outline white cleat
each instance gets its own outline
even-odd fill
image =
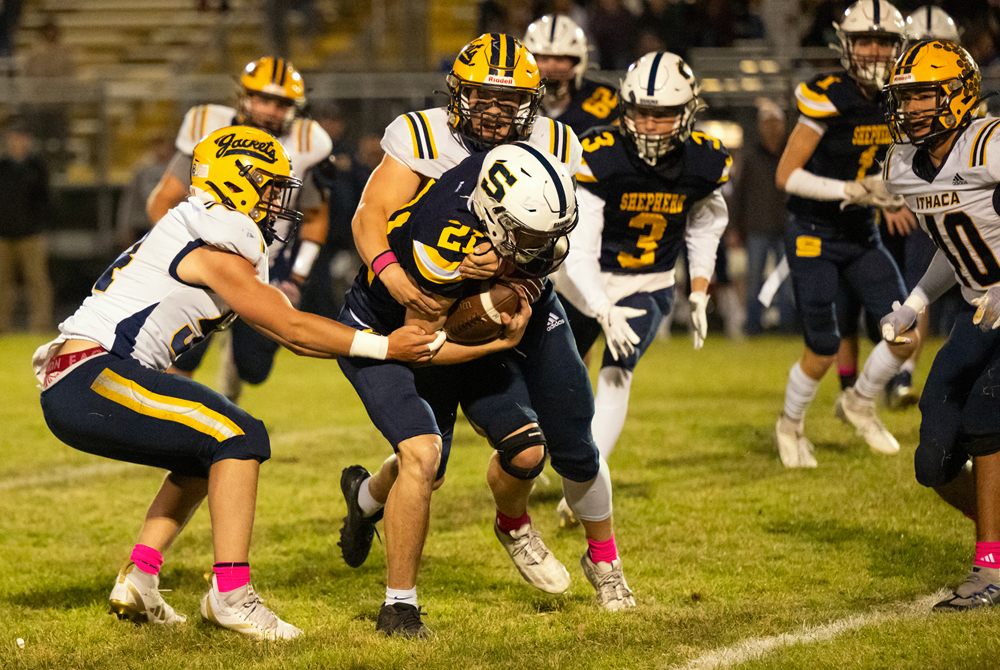
[[[529,584],[547,593],[558,594],[565,592],[570,584],[570,577],[566,568],[544,544],[538,533],[529,522],[519,529],[505,533],[494,523],[494,530],[497,537],[510,556],[515,566]]]
[[[579,525],[579,521],[575,516],[572,510],[569,506],[564,496],[558,504],[557,509],[559,517],[559,528],[569,529]]]
[[[158,576],[145,573],[137,569],[134,563],[130,561],[121,569],[109,598],[109,606],[110,612],[117,615],[119,619],[126,619],[136,623],[150,623],[164,625],[180,624],[186,622],[186,617],[177,613],[163,599],[158,588]]]
[[[814,468],[818,465],[814,455],[814,448],[811,442],[803,435],[804,425],[802,421],[796,423],[788,419],[782,414],[777,421],[775,435],[780,458],[785,468]]]
[[[857,391],[855,387],[850,387],[839,394],[837,404],[837,416],[842,420],[853,425],[857,429],[857,434],[863,437],[869,446],[872,452],[893,455],[899,452],[899,443],[894,437],[884,426],[877,415],[874,399],[863,398]]]
[[[633,594],[629,588],[625,579],[621,559],[615,559],[612,563],[604,562],[593,563],[588,550],[581,559],[581,566],[587,578],[597,591],[597,598],[601,607],[609,611],[619,611],[634,608],[636,605]]]
[[[222,593],[218,591],[216,578],[213,574],[211,590],[201,600],[201,611],[203,619],[220,627],[229,629],[257,639],[275,640],[280,639],[285,640],[297,638],[303,632],[296,627],[280,619],[266,606],[250,584],[231,591]]]

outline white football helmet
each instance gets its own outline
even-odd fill
[[[927,5],[919,8],[906,18],[906,38],[911,41],[938,40],[944,40],[959,43],[960,35],[958,27],[950,15],[939,7]]]
[[[681,145],[690,137],[697,112],[708,107],[699,96],[700,87],[691,69],[683,59],[669,52],[650,52],[629,66],[625,78],[620,81],[619,102],[622,122],[621,131],[628,141],[634,144],[639,156],[649,165],[653,165],[666,154]],[[640,134],[636,125],[636,108],[662,116],[676,116],[677,120],[672,130],[664,134]]]
[[[514,263],[522,275],[541,277],[553,272],[564,260],[569,249],[568,233],[576,226],[578,215],[573,181],[565,168],[556,158],[525,143],[518,142],[493,148],[485,157],[479,176],[479,181],[471,197],[474,213],[484,224],[494,248],[502,258]]]
[[[542,56],[567,56],[578,60],[572,69],[572,76],[577,88],[581,86],[583,75],[587,68],[589,51],[587,40],[583,30],[570,18],[564,15],[551,14],[543,16],[529,25],[522,42],[535,57]]]
[[[840,45],[830,45],[841,53],[841,63],[862,86],[879,91],[884,87],[896,59],[901,52],[905,38],[906,23],[901,13],[891,4],[885,0],[860,0],[849,6],[839,24],[834,23]],[[862,40],[873,40],[880,45],[892,47],[889,55],[884,57],[858,53],[859,49],[867,48],[856,44]]]

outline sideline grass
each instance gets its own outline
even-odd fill
[[[262,470],[252,558],[255,583],[275,610],[307,633],[293,644],[258,644],[201,623],[198,607],[212,559],[208,515],[200,510],[168,555],[162,580],[169,601],[190,620],[177,630],[139,628],[106,614],[107,595],[163,473],[134,466],[102,471],[106,461],[71,450],[51,436],[44,426],[27,360],[38,339],[21,336],[0,339],[0,426],[0,667],[5,668],[464,668],[664,668],[680,666],[747,639],[780,635],[909,602],[961,582],[972,558],[973,525],[914,482],[911,456],[917,440],[918,413],[882,414],[902,445],[899,457],[874,456],[832,413],[837,382],[829,375],[807,417],[807,431],[816,444],[819,469],[787,472],[777,458],[771,438],[789,367],[801,351],[800,339],[769,338],[738,344],[712,337],[700,353],[684,337],[653,345],[636,374],[628,423],[610,463],[615,489],[616,534],[639,609],[619,615],[599,611],[577,561],[586,546],[581,532],[557,529],[558,479],[550,468],[532,498],[533,520],[574,578],[568,594],[554,598],[525,585],[492,535],[492,504],[484,478],[489,449],[464,422],[459,425],[446,484],[435,496],[419,591],[437,640],[423,644],[383,639],[374,633],[374,619],[384,589],[384,552],[377,542],[366,565],[354,571],[342,562],[336,542],[344,509],[338,485],[341,468],[356,462],[374,469],[390,451],[335,364],[281,355],[271,381],[246,393],[243,406],[268,424],[274,455]],[[740,666],[747,668],[993,668],[1000,649],[1000,621],[993,611],[892,619],[813,644],[785,646]],[[199,379],[212,383],[214,351]],[[918,370],[921,384],[930,362],[930,351]]]

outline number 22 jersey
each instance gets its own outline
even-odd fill
[[[963,296],[969,301],[1000,281],[1000,264],[996,258],[1000,249],[1000,171],[1000,120],[996,119],[975,120],[956,137],[952,148],[938,168],[933,167],[927,152],[908,144],[893,146],[885,161],[883,174],[890,192],[904,196],[907,205],[917,216],[919,222],[948,260],[962,286]]]

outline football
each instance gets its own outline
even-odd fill
[[[517,291],[505,283],[482,281],[477,293],[465,297],[453,303],[443,328],[449,340],[462,345],[479,345],[495,340],[504,330],[501,313],[505,313],[512,316],[517,311],[519,300]]]

